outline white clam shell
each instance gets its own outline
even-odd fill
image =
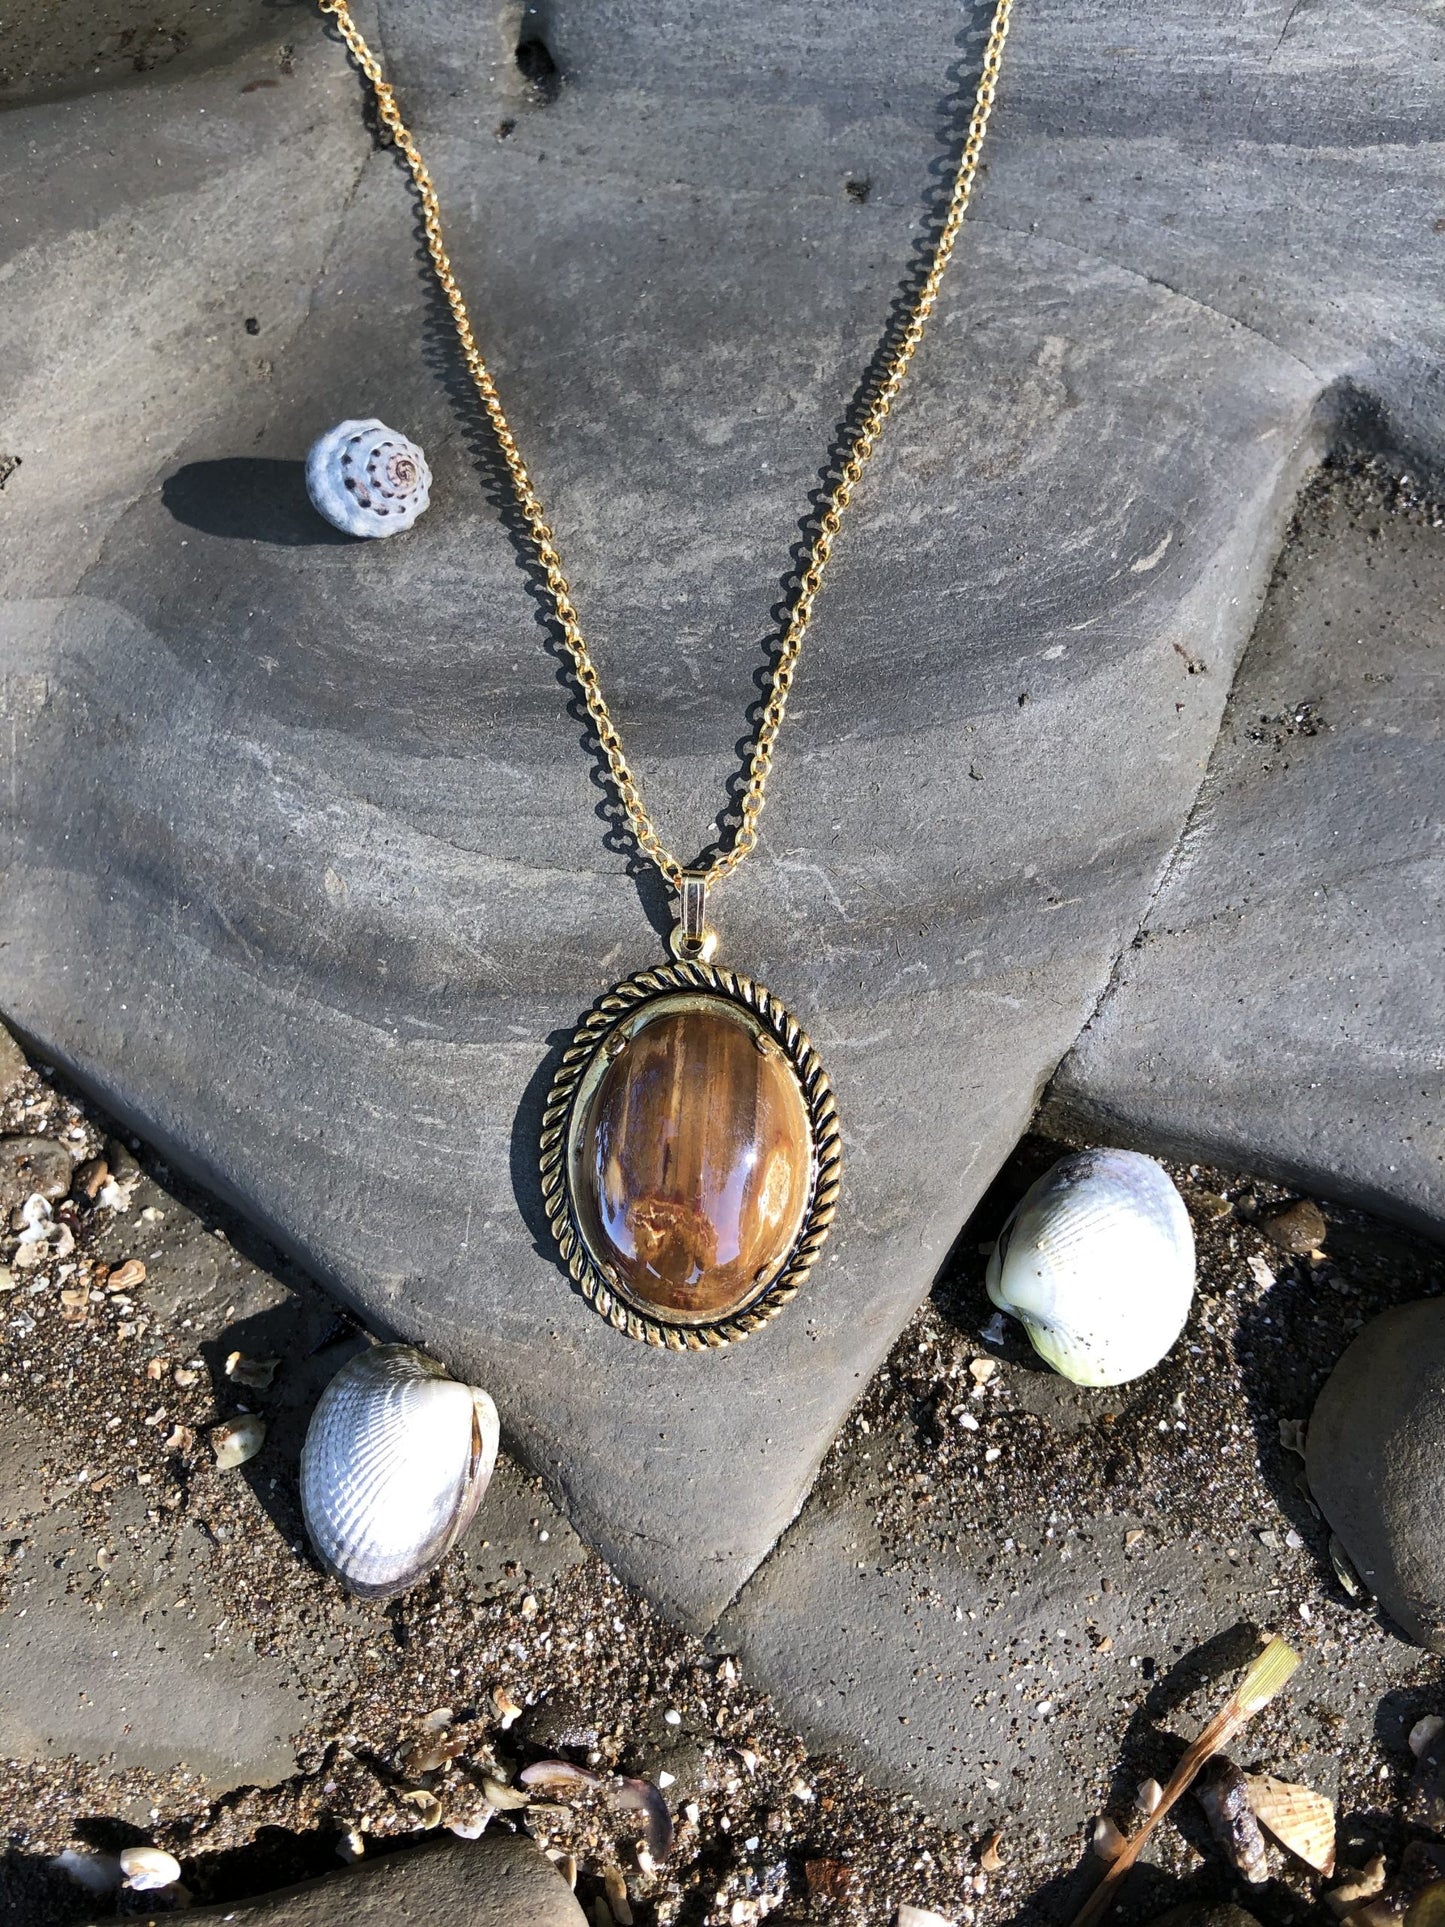
[[[452,1380],[439,1363],[408,1345],[375,1346],[349,1361],[326,1388],[312,1417],[301,1456],[300,1487],[305,1523],[321,1562],[353,1593],[368,1598],[389,1598],[419,1581],[445,1556],[469,1525],[492,1474],[499,1442],[498,1414],[487,1392]]]
[[[328,522],[347,533],[362,537],[385,537],[409,529],[428,505],[431,474],[422,449],[405,437],[374,418],[343,421],[317,439],[307,454],[306,487],[313,505]]]
[[[181,1877],[180,1863],[166,1851],[150,1846],[137,1846],[123,1849],[119,1856],[119,1866],[124,1878],[124,1886],[135,1891],[157,1891],[175,1884]]]
[[[1062,1375],[1081,1385],[1110,1386],[1132,1380],[1155,1366],[1174,1344],[1186,1322],[1196,1281],[1193,1231],[1182,1198],[1162,1167],[1145,1155],[1101,1148],[1062,1158],[1025,1194],[1004,1229],[987,1267],[987,1288],[991,1302],[1023,1323],[1037,1352]]]

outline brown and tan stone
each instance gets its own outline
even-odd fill
[[[780,1273],[803,1228],[813,1185],[813,1145],[808,1110],[791,1062],[753,1014],[719,996],[681,994],[658,999],[614,1032],[580,1090],[571,1151],[572,1193],[580,1228],[596,1263],[633,1301],[667,1319],[685,1323],[735,1313]]]

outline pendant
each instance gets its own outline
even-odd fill
[[[705,879],[688,871],[681,885],[681,916],[669,939],[674,960],[620,981],[599,999],[570,1042],[549,1093],[540,1137],[543,1197],[563,1262],[583,1295],[615,1328],[638,1340],[676,1351],[713,1348],[739,1341],[764,1325],[795,1295],[822,1248],[838,1205],[841,1142],[832,1089],[817,1053],[795,1017],[761,984],[710,963],[717,938],[704,924]]]

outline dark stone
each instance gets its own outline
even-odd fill
[[[583,1236],[598,1265],[641,1307],[683,1324],[738,1312],[777,1276],[797,1242],[810,1202],[813,1168],[811,1126],[801,1087],[786,1056],[755,1017],[723,998],[681,995],[653,1002],[599,1047],[593,1087],[584,1074],[573,1133],[572,1188]]]
[[[1319,1396],[1308,1425],[1306,1470],[1312,1495],[1344,1547],[1361,1580],[1410,1639],[1445,1654],[1445,1444],[1445,1299],[1431,1299],[1391,1309],[1372,1320],[1348,1347]]]
[[[1150,1927],[1260,1927],[1256,1917],[1240,1906],[1227,1902],[1187,1902],[1170,1909],[1152,1922]]]
[[[397,1922],[444,1922],[453,1927],[585,1927],[586,1916],[557,1868],[526,1837],[490,1832],[474,1843],[448,1839],[365,1859],[339,1872],[253,1899],[187,1910],[186,1921],[231,1923],[233,1927],[396,1927]]]
[[[1439,965],[1445,882],[1436,842],[1445,766],[1438,673],[1445,637],[1439,584],[1445,568],[1445,528],[1385,471],[1334,469],[1308,489],[1235,686],[1200,795],[1136,940],[1122,955],[1108,993],[1054,1079],[1044,1110],[1047,1122],[1149,1150],[1269,1175],[1318,1196],[1339,1197],[1438,1235],[1444,1228],[1437,1046],[1445,1028],[1445,973]]]
[[[1261,1228],[1273,1244],[1292,1255],[1305,1255],[1323,1248],[1327,1233],[1326,1221],[1318,1206],[1309,1200],[1300,1200],[1284,1209],[1266,1214],[1261,1220]]]

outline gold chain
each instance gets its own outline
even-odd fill
[[[749,756],[738,825],[730,845],[717,850],[709,867],[693,873],[661,843],[607,706],[544,510],[519,451],[492,376],[475,339],[468,311],[444,245],[439,198],[418,146],[400,114],[392,87],[354,22],[346,0],[318,0],[321,10],[335,17],[343,39],[373,89],[380,118],[409,167],[421,205],[425,236],[436,277],[447,302],[466,366],[505,460],[514,493],[547,583],[560,629],[628,823],[640,849],[679,891],[685,874],[699,875],[708,886],[730,873],[755,847],[776,740],[783,721],[798,658],[840,524],[923,335],[969,205],[996,90],[1014,0],[996,0],[969,125],[945,217],[921,283],[848,441],[836,481],[827,496],[788,608],[769,682],[768,695]]]

